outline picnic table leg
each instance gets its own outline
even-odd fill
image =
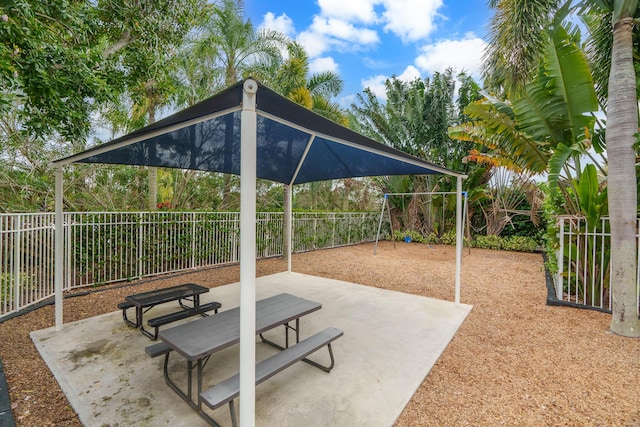
[[[229,403],[231,419],[232,421],[232,427],[237,427],[237,418],[236,418],[234,402],[232,399]]]
[[[214,419],[205,412],[202,406],[202,400],[200,396],[202,392],[203,378],[203,372],[204,366],[206,362],[203,363],[203,359],[198,359],[197,364],[197,396],[198,394],[197,403],[197,408],[198,414],[210,424],[215,427],[221,427]],[[232,411],[232,419],[233,427],[237,427],[234,414]]]
[[[198,359],[197,366],[197,386],[198,406],[198,410],[202,412],[202,401],[200,395],[202,391],[202,387],[203,369],[202,359]]]
[[[190,402],[190,395],[191,393],[189,389],[189,395],[185,394],[173,381],[169,376],[168,365],[169,359],[171,352],[168,352],[165,356],[163,370],[164,377],[165,379],[165,383],[185,401]],[[189,387],[191,382],[190,377],[191,373],[190,366],[191,362],[188,362],[187,367],[188,376],[188,380]]]
[[[196,294],[190,297],[180,298],[179,297],[178,301],[181,307],[186,310],[193,309],[197,309],[199,306],[199,294]],[[188,304],[183,303],[183,300],[190,301],[192,302],[192,306],[186,305]]]
[[[137,327],[141,327],[142,326],[143,312],[143,308],[140,306],[136,306],[136,325]]]
[[[158,328],[155,329],[155,333],[152,333],[148,331],[144,328],[144,324],[142,323],[141,319],[139,323],[139,330],[146,336],[152,340],[157,340],[157,338]]]
[[[280,350],[283,350],[289,347],[289,329],[295,330],[296,335],[296,343],[299,343],[300,335],[300,319],[296,317],[296,323],[295,328],[290,326],[288,322],[283,325],[285,329],[285,345],[284,347],[269,340],[262,335],[264,334],[259,334],[260,338],[261,338],[262,342],[266,343]]]
[[[187,361],[187,393],[180,389],[176,383],[170,378],[168,366],[171,351],[165,355],[163,370],[163,374],[165,379],[165,383],[182,399],[186,402],[204,419],[211,425],[215,427],[221,427],[218,423],[202,410],[202,403],[200,398],[200,394],[202,391],[202,374],[205,362],[204,364],[201,358],[194,367],[193,361]],[[194,368],[196,368],[198,377],[197,379],[198,385],[198,400],[197,405],[192,398],[192,377]]]
[[[128,308],[122,308],[122,316],[125,323],[129,326],[133,328],[138,328],[138,324],[133,322],[132,321],[128,319],[127,312]]]

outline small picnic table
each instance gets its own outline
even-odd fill
[[[185,313],[180,312],[176,318],[197,314],[201,314],[200,295],[204,293],[209,292],[209,288],[192,283],[187,283],[179,285],[126,296],[125,301],[135,307],[136,315],[136,319],[135,324],[126,318],[126,309],[123,307],[123,314],[125,321],[131,326],[139,328],[142,333],[152,339],[157,339],[157,327],[155,335],[145,329],[143,318],[144,314],[152,308],[161,304],[177,300]],[[191,305],[184,304],[184,300],[191,301]],[[218,308],[221,305],[217,304]]]

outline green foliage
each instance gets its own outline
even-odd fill
[[[441,243],[444,244],[451,245],[455,245],[456,243],[456,236],[455,231],[452,230],[444,234],[440,239]]]
[[[574,35],[561,26],[556,26],[548,35],[545,52],[538,76],[507,100],[501,100],[488,96],[485,100],[470,104],[464,111],[473,121],[451,129],[449,135],[456,139],[475,142],[489,149],[490,153],[477,153],[476,160],[496,165],[504,166],[516,171],[549,172],[549,183],[552,190],[556,189],[563,173],[565,179],[571,179],[567,163],[579,159],[590,146],[589,135],[593,134],[594,119],[584,113],[597,111],[598,105],[593,82],[584,52],[576,44]]]
[[[451,169],[468,171],[473,166],[463,163],[463,159],[473,145],[456,143],[447,134],[448,127],[458,123],[464,118],[462,110],[466,104],[481,97],[478,86],[464,72],[456,76],[453,69],[448,69],[443,73],[436,73],[429,79],[407,82],[394,78],[387,80],[385,84],[387,97],[386,103],[382,104],[371,90],[367,89],[361,94],[357,94],[357,101],[351,107],[351,122],[354,129],[380,142],[429,161]],[[456,79],[459,83],[458,92],[461,96],[455,104]]]
[[[503,249],[503,239],[496,235],[489,235],[485,236],[479,235],[474,239],[473,243],[474,247],[489,249]]]
[[[587,220],[587,226],[590,231],[594,230],[598,225],[601,215],[607,211],[607,194],[606,187],[601,190],[595,166],[591,164],[587,164],[582,173],[577,186],[579,203],[582,212],[585,216]]]
[[[394,78],[385,81],[387,100],[383,104],[369,88],[359,95],[351,107],[350,114],[351,125],[353,129],[380,142],[439,165],[465,173],[473,179],[463,181],[463,189],[473,190],[485,185],[489,178],[484,165],[466,161],[466,157],[475,144],[453,141],[448,134],[448,128],[467,119],[463,111],[467,104],[481,98],[479,87],[466,73],[457,74],[450,68],[427,79],[417,79],[407,82]],[[423,234],[434,233],[441,235],[454,226],[455,196],[417,195],[413,196],[389,196],[393,228],[418,230]],[[378,177],[374,180],[382,193],[442,192],[455,191],[456,182],[454,178],[445,175],[433,176]]]
[[[465,237],[463,240],[463,246],[469,246],[486,249],[515,251],[530,252],[534,252],[540,250],[540,243],[534,238],[526,236],[514,236],[502,237],[495,235],[477,235],[470,241]],[[410,237],[412,242],[420,243],[454,245],[456,244],[456,237],[455,232],[451,231],[446,233],[439,238],[435,234],[431,234],[424,236],[414,231],[394,231],[394,240],[399,241],[405,241],[405,237]]]
[[[562,196],[559,194],[548,194],[543,203],[543,217],[546,224],[546,230],[544,236],[544,248],[547,259],[545,264],[547,269],[553,274],[558,272],[558,262],[556,254],[560,246],[558,235],[560,231],[558,225],[556,217],[564,211],[563,200]]]
[[[0,315],[5,313],[5,308],[7,312],[15,309],[16,300],[16,275],[10,272],[0,272]],[[18,294],[27,294],[32,291],[37,284],[35,275],[18,274]]]
[[[412,230],[404,230],[406,231],[394,230],[393,240],[400,241],[406,241],[407,238],[409,238],[411,242],[421,243],[436,243],[438,238],[431,234],[426,237],[420,233],[416,231]],[[433,241],[434,236],[436,241],[434,242]]]
[[[277,67],[276,73],[264,76],[263,82],[271,87],[277,92],[297,103],[327,118],[343,125],[348,125],[348,120],[339,105],[331,101],[332,98],[339,95],[343,88],[344,82],[336,72],[326,71],[318,73],[310,73],[309,57],[303,46],[295,41],[290,41],[286,43],[288,54]]]
[[[154,72],[160,64],[149,60],[148,53],[168,51],[195,25],[197,15],[207,8],[205,0],[194,0],[143,2],[128,2],[121,0],[110,0],[102,2],[70,1],[40,2],[20,0],[8,0],[0,8],[0,14],[4,17],[0,24],[0,108],[18,108],[21,112],[21,122],[26,133],[43,137],[59,135],[69,141],[86,138],[89,130],[91,113],[108,101],[115,101],[126,83],[130,89],[147,80],[143,72]]]
[[[0,302],[8,301],[13,298],[14,282],[13,275],[10,273],[0,273]]]
[[[489,27],[488,46],[485,62],[483,66],[483,76],[487,88],[513,93],[517,92],[529,82],[536,71],[539,64],[539,57],[543,51],[548,38],[544,31],[550,26],[550,20],[557,10],[559,2],[555,0],[542,0],[527,4],[525,8],[519,1],[493,1],[489,3],[494,10]]]
[[[191,104],[213,94],[205,92],[212,88],[219,89],[229,86],[246,77],[253,76],[263,81],[275,73],[282,58],[281,50],[287,45],[285,35],[269,30],[257,30],[251,21],[245,18],[243,0],[223,0],[216,3],[208,14],[201,20],[199,30],[185,55],[184,72],[193,78],[188,79],[191,84],[181,88],[184,92],[180,102]],[[195,90],[196,96],[183,95]]]
[[[0,105],[5,110],[19,106],[25,132],[31,135],[46,136],[58,133],[69,139],[87,136],[89,128],[89,115],[94,107],[94,101],[105,101],[109,97],[108,77],[102,66],[102,51],[93,36],[100,30],[95,8],[90,2],[37,2],[21,0],[5,1],[0,8],[0,14],[7,18],[0,22]]]
[[[504,238],[503,239],[501,245],[502,249],[510,251],[531,252],[535,252],[539,250],[540,246],[539,242],[535,239],[531,237],[523,236],[509,236]]]

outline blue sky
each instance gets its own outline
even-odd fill
[[[450,66],[459,71],[465,70],[479,80],[479,69],[485,44],[486,28],[490,15],[485,0],[287,0],[244,0],[245,15],[257,27],[266,27],[280,31],[301,43],[309,53],[312,72],[328,70],[337,72],[344,81],[345,87],[338,100],[341,106],[348,107],[354,99],[354,95],[369,86],[379,97],[384,95],[383,84],[385,79],[394,75],[402,79],[411,80],[417,77],[425,78]]]

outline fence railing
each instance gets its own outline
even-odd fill
[[[239,262],[239,212],[160,212],[97,212],[64,214],[64,290],[110,283],[204,267]],[[54,293],[54,213],[29,213],[25,214],[0,214],[0,318],[51,297]],[[376,212],[350,213],[304,213],[294,212],[292,220],[293,236],[292,252],[297,252],[375,241],[378,217]],[[266,212],[256,215],[257,258],[283,255],[283,214]]]
[[[589,231],[585,218],[572,216],[559,216],[557,220],[559,229],[559,249],[556,255],[558,266],[558,271],[554,277],[556,296],[558,300],[599,309],[610,311],[612,300],[610,266],[610,257],[611,237],[608,217],[601,218],[593,229]],[[640,290],[640,277],[636,276],[636,282]],[[640,226],[640,219],[636,226],[637,231]]]

